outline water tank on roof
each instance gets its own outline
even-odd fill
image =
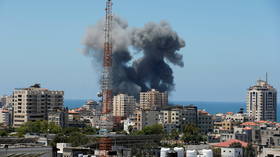
[[[197,153],[196,150],[187,150],[186,153],[186,157],[197,157]]]
[[[174,151],[177,152],[177,156],[180,157],[184,157],[184,148],[180,147],[176,147],[175,146]]]
[[[160,155],[160,157],[167,157],[167,154],[170,150],[170,148],[161,148]]]
[[[211,149],[203,149],[202,152],[203,156],[201,157],[213,157],[213,153]]]

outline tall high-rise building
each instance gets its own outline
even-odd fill
[[[133,96],[129,96],[126,94],[120,94],[116,96],[114,96],[113,101],[113,116],[122,117],[127,117],[133,114],[134,111],[136,107],[136,100]]]
[[[15,89],[13,92],[13,126],[16,127],[20,126],[26,122],[28,121],[43,120],[48,120],[48,113],[54,110],[61,109],[63,109],[63,105],[64,99],[63,100],[64,92],[62,91],[53,91],[43,88],[41,88],[39,84],[35,84],[29,88],[25,88]]]
[[[140,95],[140,108],[145,109],[145,110],[161,108],[168,104],[168,96],[167,92],[161,92],[157,91],[154,89],[150,90],[152,91],[145,92],[141,92]]]
[[[247,98],[247,111],[250,116],[255,120],[258,121],[262,120],[271,121],[276,121],[277,119],[277,90],[267,83],[267,81],[259,80],[258,80],[256,85],[253,86],[248,89]]]

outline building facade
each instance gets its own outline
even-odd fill
[[[133,96],[129,96],[126,94],[118,94],[120,95],[114,96],[113,101],[113,116],[120,117],[127,117],[133,114],[134,111],[136,107],[136,100]]]
[[[177,106],[170,109],[161,110],[159,117],[159,123],[162,124],[165,130],[165,131],[170,132],[173,130],[183,131],[186,125],[190,124],[197,125],[198,120],[197,111],[197,107],[192,105],[188,105],[190,106]]]
[[[205,134],[213,132],[214,128],[212,117],[212,115],[205,111],[200,110],[199,112],[198,110],[198,125],[197,125],[200,130],[201,133]]]
[[[11,124],[11,112],[10,111],[6,109],[0,108],[0,124],[2,124],[4,126],[10,126]]]
[[[52,122],[57,125],[61,127],[67,127],[68,125],[68,111],[64,109],[62,110],[55,110],[48,113],[48,121],[49,123]]]
[[[251,87],[248,89],[247,98],[247,113],[254,118],[255,121],[265,120],[270,121],[277,121],[277,90],[267,83],[267,81],[258,80],[256,85]]]
[[[140,95],[140,108],[145,110],[161,108],[167,105],[168,103],[168,93],[166,92],[162,92],[164,93],[155,90],[155,89],[150,90],[152,91],[145,92],[141,92]]]
[[[137,110],[134,112],[135,128],[135,129],[140,130],[141,130],[146,126],[150,126],[156,124],[158,124],[158,120],[160,111],[156,110]]]
[[[62,91],[53,91],[43,88],[41,88],[39,84],[35,84],[35,85],[28,88],[15,89],[13,92],[13,125],[14,127],[18,127],[28,121],[44,120],[48,120],[48,113],[54,110],[61,109],[63,108],[64,96],[64,92]]]

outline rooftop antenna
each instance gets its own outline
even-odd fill
[[[268,83],[268,73],[266,71],[266,83]]]

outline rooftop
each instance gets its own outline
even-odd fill
[[[231,144],[235,143],[239,143],[243,146],[241,147],[247,147],[248,143],[246,142],[241,141],[236,139],[233,139],[223,142],[213,145],[213,146],[218,147],[230,147]]]

